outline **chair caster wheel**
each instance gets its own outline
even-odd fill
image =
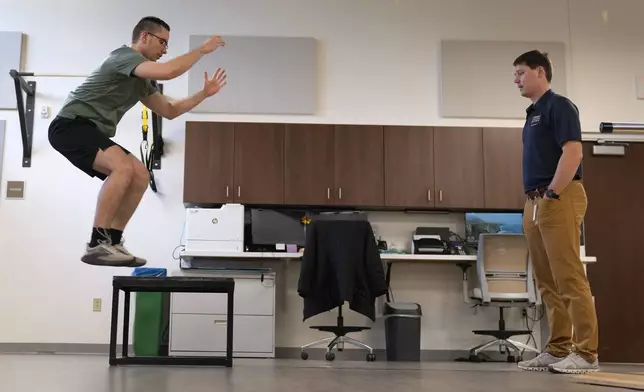
[[[483,361],[482,360],[480,356],[475,354],[470,354],[468,359],[469,359],[470,363],[471,362],[479,363]]]
[[[328,361],[333,361],[335,358],[335,353],[331,352],[327,352],[325,355],[325,359]]]
[[[373,362],[377,359],[376,358],[375,354],[370,354],[372,353],[368,354],[367,354],[366,358],[367,362]]]
[[[302,351],[301,354],[301,359],[303,360],[307,360],[309,356],[307,352]]]

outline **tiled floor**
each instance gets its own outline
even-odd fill
[[[105,356],[48,355],[0,355],[0,390],[15,392],[174,392],[233,392],[284,391],[288,388],[299,392],[364,391],[374,392],[411,391],[504,391],[513,392],[533,391],[572,392],[615,391],[619,390],[571,383],[570,376],[545,373],[530,373],[521,371],[511,364],[434,363],[430,362],[411,364],[401,363],[345,361],[326,362],[293,360],[245,360],[237,359],[233,368],[210,367],[206,368],[150,366],[135,366],[109,367]],[[604,366],[604,371],[644,371],[644,367],[632,367]]]

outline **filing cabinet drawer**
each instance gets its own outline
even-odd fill
[[[274,279],[265,278],[263,282],[259,279],[251,279],[235,278],[234,307],[234,314],[239,315],[273,315],[274,311]],[[172,314],[198,314],[227,315],[227,295],[216,293],[172,293]]]
[[[226,352],[227,324],[225,315],[179,314],[173,314],[170,343],[170,350],[174,352]],[[235,353],[272,353],[274,344],[274,328],[272,316],[241,316],[234,316],[233,335],[233,349]]]

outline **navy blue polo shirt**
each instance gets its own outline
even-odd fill
[[[523,131],[523,176],[524,188],[526,192],[542,187],[547,187],[551,182],[555,174],[562,152],[563,145],[569,141],[581,141],[581,128],[578,109],[572,101],[565,97],[548,90],[536,103],[529,106],[526,111],[527,115]],[[582,170],[580,165],[575,176],[576,180],[581,178]]]

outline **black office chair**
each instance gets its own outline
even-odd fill
[[[345,302],[349,302],[351,309],[375,321],[375,298],[387,294],[387,286],[383,267],[373,231],[369,222],[365,220],[324,220],[313,220],[307,231],[306,243],[298,287],[298,292],[304,299],[304,320],[315,315],[338,308],[337,325],[322,325],[310,326],[311,329],[332,333],[334,335],[301,346],[301,359],[308,359],[307,348],[325,344],[327,347],[325,359],[331,361],[335,359],[334,347],[340,352],[344,350],[345,343],[368,351],[366,358],[369,363],[376,360],[373,348],[364,343],[345,335],[371,329],[367,326],[344,326],[343,307]],[[363,291],[355,295],[357,286]]]
[[[310,326],[311,329],[315,329],[320,331],[333,333],[336,336],[328,337],[306,344],[301,347],[301,358],[306,361],[309,356],[305,349],[312,347],[327,344],[327,351],[324,358],[328,361],[333,361],[335,358],[335,353],[331,351],[335,348],[341,353],[344,349],[344,344],[347,343],[356,347],[365,349],[369,352],[366,357],[367,361],[372,362],[376,360],[376,356],[373,352],[373,348],[362,342],[347,336],[347,334],[372,329],[366,326],[345,326],[343,316],[343,307],[341,304],[338,309],[337,325],[329,326]]]

